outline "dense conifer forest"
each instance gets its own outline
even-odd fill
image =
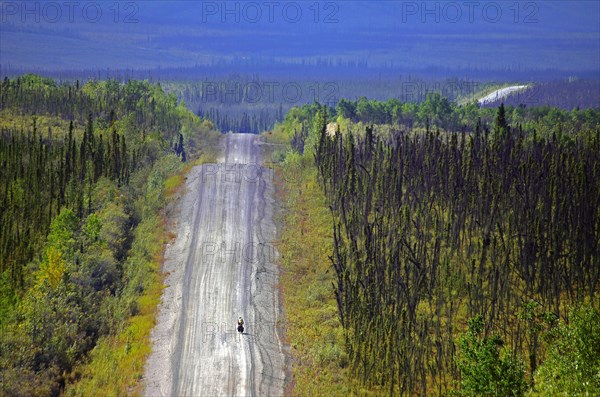
[[[388,395],[483,395],[487,396],[554,395],[594,395],[600,388],[600,345],[598,295],[600,279],[600,123],[598,110],[568,111],[551,108],[500,107],[496,109],[480,109],[473,105],[457,106],[434,94],[420,105],[404,104],[395,101],[341,100],[335,109],[315,104],[292,109],[275,132],[291,137],[292,151],[285,157],[286,164],[298,163],[299,155],[314,166],[332,218],[333,249],[329,256],[334,272],[333,288],[349,361],[335,359],[364,384]]]
[[[600,1],[242,1],[0,1],[0,397],[39,397],[197,395],[500,397],[600,397]]]
[[[317,348],[316,369],[348,370],[352,378],[377,395],[515,395],[588,394],[600,389],[600,342],[598,305],[600,220],[600,113],[597,109],[564,109],[521,105],[480,108],[474,101],[461,105],[435,92],[418,103],[398,100],[340,99],[334,107],[311,104],[291,108],[284,116],[281,105],[266,109],[283,121],[269,134],[274,140],[291,142],[289,153],[275,151],[272,159],[294,174],[303,163],[324,197],[328,219],[315,219],[320,231],[302,229],[302,240],[312,241],[314,232],[332,236],[328,260],[314,269],[330,268],[331,282],[319,275],[307,290],[323,299],[330,294],[336,307],[344,344]],[[166,94],[160,85],[141,81],[119,82],[115,80],[61,83],[32,74],[5,80],[0,84],[0,361],[1,391],[8,395],[79,395],[95,390],[118,395],[138,381],[146,352],[140,340],[148,335],[155,303],[141,296],[150,290],[160,297],[157,258],[162,250],[161,217],[165,191],[174,187],[172,178],[187,160],[208,154],[218,135],[211,122],[190,112],[174,93]],[[222,114],[213,108],[211,115],[234,129],[267,129],[273,116],[253,118],[236,113]],[[135,362],[127,380],[115,380],[111,362]],[[102,340],[123,340],[122,351]]]
[[[163,185],[167,176],[178,171],[186,158],[204,153],[215,134],[209,122],[203,122],[179,103],[174,95],[166,95],[159,86],[140,81],[121,83],[115,81],[57,84],[52,80],[33,75],[25,75],[14,79],[5,78],[0,87],[0,326],[2,337],[0,345],[1,393],[9,395],[57,395],[70,371],[77,365],[86,361],[86,355],[95,345],[99,337],[121,332],[129,317],[139,312],[137,299],[148,285],[148,274],[153,271],[148,264],[154,251],[149,228],[156,228],[163,200]]]
[[[233,131],[259,133],[272,128],[275,122],[282,122],[285,115],[292,107],[317,102],[333,106],[339,102],[356,102],[360,105],[351,112],[351,119],[369,119],[376,123],[386,123],[416,120],[430,112],[432,108],[420,108],[429,95],[438,94],[440,99],[445,99],[445,108],[436,109],[447,112],[446,116],[455,116],[457,120],[449,119],[453,129],[460,129],[459,122],[468,123],[472,130],[478,119],[465,111],[472,112],[472,107],[464,107],[451,114],[450,107],[456,103],[474,103],[491,90],[507,85],[499,82],[451,78],[419,77],[419,75],[380,75],[376,78],[348,77],[343,75],[317,76],[313,79],[299,78],[295,75],[241,74],[215,75],[193,79],[167,80],[162,82],[165,90],[175,94],[199,115],[209,118],[223,131]],[[544,112],[544,107],[551,106],[564,111],[593,109],[600,107],[599,79],[573,79],[531,83],[528,89],[505,98],[504,103],[518,109],[521,114],[530,114],[524,108],[531,108],[533,112]],[[500,100],[485,107],[498,108]],[[394,110],[395,105],[403,109]]]

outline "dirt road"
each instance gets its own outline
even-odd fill
[[[479,99],[478,102],[481,106],[486,104],[495,102],[505,98],[512,93],[525,90],[530,87],[526,85],[514,85],[516,86],[511,86],[499,89]]]
[[[273,180],[271,171],[260,166],[260,148],[257,136],[242,134],[224,135],[224,154],[217,164],[209,164],[194,168],[187,178],[187,191],[179,206],[175,241],[165,251],[165,270],[169,272],[156,326],[153,332],[153,352],[146,365],[144,382],[146,396],[280,396],[284,392],[286,358],[277,284],[276,251],[274,242],[276,232],[273,220]],[[246,325],[245,334],[238,334],[235,327],[238,316],[243,316]]]

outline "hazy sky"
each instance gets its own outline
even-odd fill
[[[371,67],[417,68],[480,69],[493,68],[579,70],[600,71],[600,1],[280,1],[205,1],[195,2],[141,1],[0,1],[0,65],[36,69],[127,68],[179,67],[217,63],[233,59],[281,64],[315,62],[319,60],[367,62]]]

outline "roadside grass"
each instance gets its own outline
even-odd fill
[[[294,396],[370,396],[378,394],[378,390],[368,390],[351,377],[348,358],[345,348],[344,331],[339,318],[333,287],[335,274],[329,257],[332,253],[333,241],[331,226],[331,216],[324,197],[316,178],[317,174],[315,167],[308,163],[308,159],[304,157],[299,165],[293,166],[293,175],[281,165],[276,166],[277,177],[277,193],[283,208],[283,226],[280,249],[282,271],[280,280],[284,310],[288,324],[287,337],[291,348],[293,377],[288,393]]]
[[[141,282],[142,294],[132,299],[136,314],[129,318],[119,333],[100,338],[89,356],[89,360],[73,370],[69,382],[64,394],[68,396],[87,396],[94,395],[111,396],[138,395],[142,393],[140,381],[143,375],[145,361],[151,350],[150,334],[155,322],[157,308],[163,289],[163,277],[161,273],[162,257],[162,249],[165,243],[166,223],[160,214],[143,220],[138,226],[135,245],[132,249],[136,252],[128,260],[137,267],[135,277]]]
[[[181,174],[177,174],[170,177],[165,181],[164,186],[164,192],[167,197],[173,196],[181,186],[184,183],[185,179],[183,175]]]
[[[193,162],[193,165],[201,165],[209,163],[217,163],[217,155],[216,151],[212,150],[203,153],[199,155],[197,159]]]
[[[163,250],[166,243],[176,237],[174,233],[168,230],[168,223],[163,210],[170,203],[176,200],[185,184],[186,176],[194,166],[216,161],[216,150],[205,150],[194,160],[181,165],[177,171],[164,179],[162,186],[162,204],[158,211],[144,211],[145,215],[155,213],[148,217],[144,217],[136,229],[134,241],[125,271],[133,288],[128,288],[120,299],[115,298],[116,310],[128,310],[132,314],[116,334],[100,338],[86,361],[75,368],[69,376],[64,396],[89,396],[93,395],[112,396],[137,396],[143,393],[142,379],[144,374],[144,366],[152,348],[150,334],[156,323],[156,317],[164,286],[164,275],[162,274]],[[136,293],[135,289],[142,290],[141,294]]]
[[[270,143],[277,144],[282,144],[289,145],[289,136],[288,136],[283,132],[282,128],[278,127],[280,128],[274,128],[272,131],[268,131],[264,133],[263,134]]]
[[[183,166],[181,171],[167,178],[164,183],[164,188],[163,192],[168,201],[175,199],[181,187],[185,184],[186,176],[194,166],[197,166],[209,163],[217,163],[217,155],[215,150],[206,150],[199,155],[195,160],[186,162]]]
[[[309,153],[302,156],[293,153],[287,148],[273,148],[271,158],[276,170],[276,191],[282,207],[280,256],[282,301],[287,322],[287,340],[291,348],[292,378],[285,395],[298,396],[377,396],[390,394],[389,389],[378,386],[366,386],[353,376],[347,352],[344,330],[340,320],[334,292],[335,274],[330,257],[333,253],[332,215],[328,207],[326,198],[317,180],[317,170]],[[279,126],[270,134],[262,134],[269,143],[286,142],[286,132]]]

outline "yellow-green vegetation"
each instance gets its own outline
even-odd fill
[[[139,234],[136,239],[142,246],[134,247],[134,251],[144,253],[143,258],[130,258],[134,263],[138,260],[145,261],[146,274],[140,274],[144,292],[133,301],[139,312],[128,320],[123,329],[118,335],[102,338],[91,353],[89,362],[74,370],[71,377],[75,382],[66,389],[65,396],[77,396],[100,395],[106,396],[139,395],[143,392],[141,381],[145,362],[151,351],[151,330],[155,327],[157,310],[164,286],[161,269],[165,243],[172,236],[162,210],[167,203],[177,199],[179,191],[183,188],[187,175],[193,166],[216,160],[215,142],[218,136],[213,134],[210,138],[213,146],[204,148],[198,158],[185,164],[172,162],[166,168],[171,170],[165,174],[161,173],[165,178],[162,191],[159,211],[143,220],[138,227]]]
[[[141,395],[143,391],[141,380],[143,375],[145,362],[151,351],[151,343],[150,334],[156,323],[156,314],[164,286],[164,276],[161,271],[164,247],[170,238],[174,237],[168,229],[168,223],[162,210],[167,203],[178,199],[178,194],[185,184],[186,176],[193,166],[216,161],[216,143],[219,135],[213,134],[208,137],[211,147],[204,147],[196,160],[185,163],[170,161],[166,167],[169,171],[165,174],[159,173],[165,178],[162,191],[159,211],[143,220],[138,227],[138,234],[135,241],[140,243],[140,247],[134,247],[134,252],[145,253],[139,258],[131,258],[132,263],[144,262],[145,274],[140,274],[144,292],[133,300],[138,312],[123,325],[123,329],[118,335],[101,338],[91,353],[89,362],[75,369],[70,377],[73,382],[67,386],[65,396],[78,396],[101,395],[106,396]],[[149,215],[153,211],[146,211]]]
[[[104,395],[111,396],[139,394],[144,362],[151,348],[149,339],[162,289],[161,260],[164,243],[168,237],[162,210],[184,181],[184,174],[199,159],[212,159],[219,135],[209,122],[194,115],[173,95],[165,95],[159,86],[135,80],[124,84],[114,81],[62,84],[35,75],[26,75],[15,79],[5,79],[0,86],[0,157],[4,166],[0,169],[0,329],[0,387],[2,395],[57,395],[61,393],[72,396]]]
[[[376,395],[375,388],[368,389],[351,377],[345,346],[344,332],[339,317],[333,286],[335,275],[329,258],[333,249],[333,236],[331,228],[331,214],[326,204],[325,197],[317,181],[317,171],[313,164],[312,155],[301,155],[289,149],[289,145],[284,145],[288,150],[276,149],[271,157],[275,159],[284,158],[275,165],[277,172],[277,193],[283,206],[283,213],[280,251],[282,271],[280,279],[285,316],[288,323],[287,336],[291,348],[293,377],[289,389],[290,395],[305,396],[365,396]],[[273,131],[264,135],[270,143],[289,142],[291,129],[284,125],[278,125]]]
[[[15,128],[26,131],[31,125],[32,117],[30,114],[16,113],[12,110],[8,109],[2,109],[0,112],[0,128]],[[40,114],[35,116],[39,132],[45,136],[47,135],[49,129],[52,131],[67,131],[69,127],[69,120],[46,114]],[[74,132],[78,136],[82,135],[84,126],[76,123]]]
[[[334,263],[339,307],[348,340],[348,355],[354,374],[368,384],[387,385],[390,394],[411,394],[446,395],[457,387],[462,395],[522,395],[543,359],[546,346],[539,338],[552,324],[552,320],[565,314],[564,308],[598,292],[597,230],[594,221],[584,226],[576,220],[595,218],[599,203],[587,205],[590,197],[598,197],[598,183],[581,181],[581,168],[596,169],[599,139],[585,134],[569,136],[577,145],[562,144],[557,138],[541,139],[508,125],[504,106],[500,106],[493,125],[478,125],[472,134],[440,133],[430,127],[425,135],[398,133],[392,135],[367,127],[364,135],[326,137],[324,120],[320,122],[321,139],[315,156],[321,184],[334,214]],[[438,113],[445,117],[420,117],[432,127],[456,117],[454,110],[435,98],[423,104],[424,116]],[[573,181],[569,190],[555,189],[558,181]],[[462,310],[473,319],[469,330],[464,329]],[[583,211],[588,215],[565,217],[560,215]],[[315,115],[314,121],[327,115],[325,108]],[[457,345],[455,336],[468,332]],[[560,267],[560,276],[547,269]],[[381,104],[371,103],[371,109],[381,108]],[[556,168],[559,157],[565,166]]]
[[[177,174],[170,177],[165,181],[164,186],[164,190],[166,195],[168,196],[172,196],[184,182],[185,180],[185,176],[181,174]]]
[[[368,393],[356,386],[354,378],[376,395],[523,395],[528,391],[556,394],[597,390],[599,344],[596,337],[582,338],[595,332],[583,326],[556,325],[576,316],[597,319],[597,306],[569,314],[567,309],[593,299],[598,289],[597,223],[598,193],[596,155],[600,141],[598,112],[583,114],[552,109],[528,109],[515,128],[508,123],[515,113],[501,106],[490,123],[488,111],[469,105],[457,108],[435,94],[405,116],[403,103],[341,100],[335,110],[309,105],[291,111],[273,133],[281,142],[288,137],[292,146],[283,157],[281,174],[287,188],[283,199],[289,214],[285,219],[282,248],[284,305],[291,324],[289,336],[294,358],[295,392],[299,395]],[[469,133],[452,133],[459,119],[477,120]],[[335,119],[342,128],[333,138],[326,135],[327,125]],[[557,117],[563,121],[559,129],[545,127],[546,122]],[[564,382],[565,373],[573,373],[574,382]],[[568,217],[563,215],[583,212],[587,215]],[[312,324],[298,327],[297,321],[306,321]],[[564,191],[562,181],[572,181]],[[560,275],[547,269],[560,268]]]
[[[569,321],[563,321],[543,336],[549,344],[547,358],[536,372],[534,386],[527,395],[531,397],[566,395],[573,396],[594,396],[600,394],[600,326],[600,310],[594,307],[589,301],[579,306],[571,307],[569,314]]]
[[[208,163],[215,163],[217,159],[214,149],[205,153],[200,155],[197,159],[192,162],[186,163],[180,172],[167,178],[164,183],[164,192],[167,198],[174,198],[181,187],[185,182],[186,176],[192,168],[193,166],[197,166],[202,165]]]
[[[140,276],[144,292],[139,296],[132,299],[137,310],[137,314],[131,317],[121,326],[122,330],[116,335],[112,335],[101,338],[89,355],[89,362],[76,367],[70,376],[71,384],[67,384],[64,395],[69,396],[87,396],[96,395],[109,396],[140,395],[144,363],[151,350],[150,333],[155,324],[156,313],[163,287],[162,275],[160,270],[162,262],[162,250],[165,242],[166,230],[166,225],[161,216],[157,215],[146,219],[138,226],[139,247],[140,251],[146,251],[145,258],[131,258],[132,262],[139,260],[144,264],[137,262],[138,266],[143,265],[146,274]]]
[[[128,259],[129,274],[133,279],[137,279],[139,287],[143,292],[138,296],[127,297],[128,301],[120,303],[134,308],[135,315],[131,316],[121,327],[121,331],[115,335],[110,335],[100,339],[90,354],[88,362],[74,369],[70,377],[73,383],[68,385],[65,391],[66,396],[77,396],[100,395],[107,396],[140,395],[144,363],[151,350],[150,333],[155,324],[157,309],[164,286],[161,270],[163,250],[168,234],[166,219],[162,213],[162,209],[168,200],[173,200],[176,193],[185,180],[185,174],[191,167],[172,160],[164,161],[161,168],[165,172],[155,172],[153,178],[165,179],[158,200],[150,200],[147,206],[153,206],[144,210],[147,215],[136,228],[136,234],[132,250],[133,255]],[[178,172],[168,177],[172,172]]]
[[[329,257],[332,251],[331,215],[326,205],[324,196],[316,180],[316,169],[304,159],[290,154],[278,172],[283,182],[279,189],[280,200],[284,203],[285,211],[280,249],[282,267],[281,280],[284,309],[288,324],[287,334],[292,350],[293,370],[292,395],[305,396],[347,396],[368,394],[350,376],[348,368],[348,358],[345,352],[343,328],[340,323],[333,289],[334,275]]]
[[[208,151],[199,155],[197,159],[194,161],[194,165],[201,165],[209,163],[216,163],[217,159],[216,150],[211,150],[213,151]]]

